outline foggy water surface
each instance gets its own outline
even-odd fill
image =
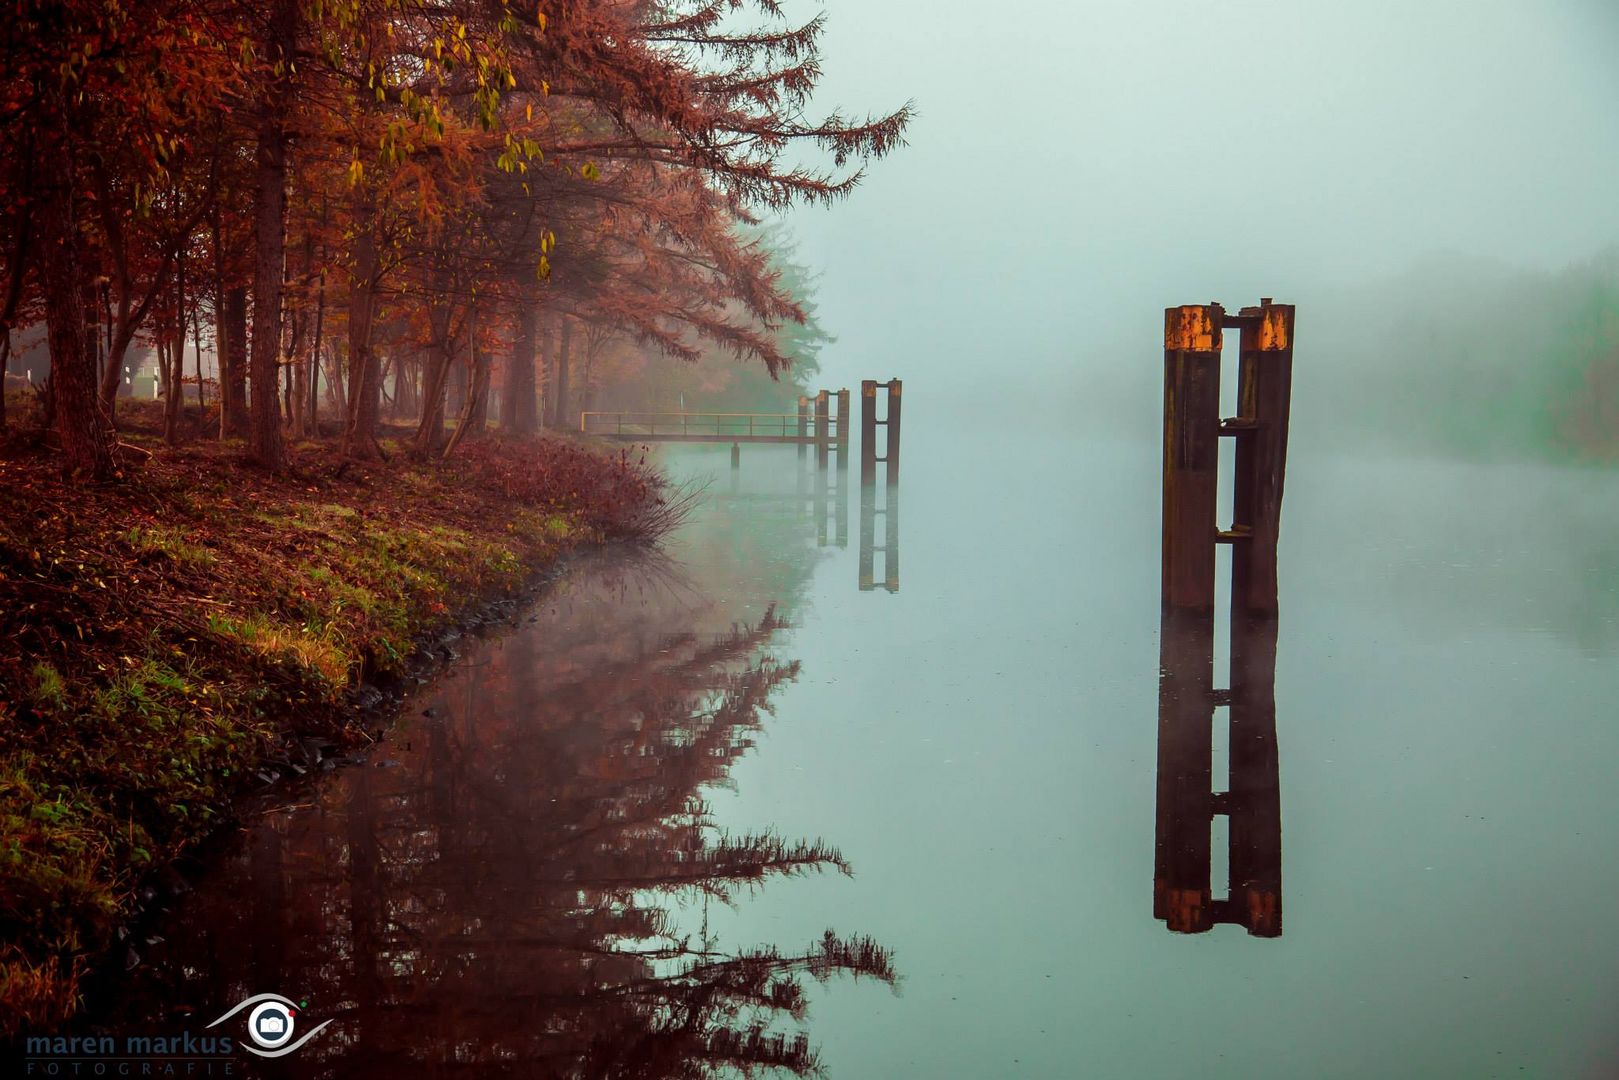
[[[686,1076],[738,1059],[822,1065],[831,1077],[1606,1076],[1619,1069],[1619,939],[1606,930],[1619,886],[1619,731],[1611,715],[1619,683],[1619,479],[1593,471],[1324,456],[1295,437],[1285,506],[1275,688],[1282,842],[1282,935],[1173,934],[1153,914],[1159,664],[1157,440],[969,436],[912,398],[897,522],[901,572],[891,592],[877,551],[872,590],[860,589],[861,499],[851,490],[841,529],[830,504],[798,497],[794,450],[746,447],[734,491],[724,449],[669,454],[676,474],[714,477],[701,507],[659,560],[615,552],[582,561],[510,634],[468,643],[454,672],[411,704],[391,738],[297,804],[266,817],[192,895],[132,983],[122,1018],[213,1014],[249,993],[276,989],[335,1023],[286,1067],[286,1075]]]

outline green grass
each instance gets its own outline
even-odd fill
[[[61,675],[51,664],[43,662],[35,662],[32,667],[31,672],[34,682],[32,698],[36,706],[52,711],[59,711],[66,701],[65,685]]]
[[[215,555],[206,548],[185,540],[180,530],[156,526],[136,526],[122,534],[123,541],[137,552],[158,555],[179,566],[191,569],[206,568],[214,562]]]
[[[343,692],[361,678],[401,666],[418,642],[437,633],[466,603],[510,592],[569,546],[617,535],[610,526],[657,489],[618,463],[548,443],[485,449],[485,465],[459,471],[397,463],[342,470],[312,468],[296,482],[241,467],[235,451],[216,446],[157,452],[130,481],[90,494],[64,484],[54,461],[0,457],[0,574],[16,599],[0,606],[0,685],[19,692],[0,695],[0,1035],[53,1029],[73,1015],[81,977],[129,918],[142,880],[228,820],[245,785],[289,734],[315,732],[340,740],[361,738]]]

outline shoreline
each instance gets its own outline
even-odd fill
[[[123,936],[178,886],[177,864],[205,852],[254,797],[370,744],[397,716],[403,696],[443,671],[454,638],[501,622],[563,572],[569,554],[615,542],[652,539],[679,517],[661,476],[644,459],[556,438],[469,441],[449,462],[417,463],[390,448],[388,462],[344,462],[329,443],[299,443],[292,475],[276,478],[245,464],[231,442],[163,450],[136,409],[123,439],[153,457],[136,462],[122,485],[90,490],[64,485],[50,456],[8,451],[0,459],[0,898],[0,1037],[54,1032],[76,1015],[84,984],[120,960]]]

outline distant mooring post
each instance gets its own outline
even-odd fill
[[[897,486],[899,479],[899,455],[902,381],[896,378],[884,383],[868,380],[862,380],[861,483],[863,487],[875,484],[877,462],[886,463],[886,483],[891,486]],[[885,389],[887,400],[884,419],[878,421],[876,413],[878,388]],[[884,427],[886,435],[883,456],[877,456],[876,429],[879,425]]]
[[[868,380],[862,381],[861,444],[861,491],[859,585],[860,591],[870,591],[879,587],[875,577],[875,554],[883,554],[883,577],[881,587],[891,593],[899,591],[899,449],[902,382],[898,378],[884,383]],[[879,462],[886,464],[883,507],[878,508],[876,466]],[[877,419],[878,389],[884,389],[887,399],[883,419]],[[876,545],[876,519],[880,514],[884,520],[884,544]],[[883,453],[879,455],[878,427],[884,428]]]
[[[1291,381],[1294,306],[1273,304],[1268,298],[1231,316],[1217,303],[1166,309],[1163,492],[1162,599],[1154,915],[1175,932],[1198,933],[1220,922],[1238,923],[1256,937],[1281,935],[1281,833],[1274,687],[1278,612],[1276,554],[1284,479]],[[1226,687],[1216,685],[1214,666],[1216,548],[1223,543],[1231,548],[1230,674]],[[1223,330],[1239,328],[1238,416],[1219,418]],[[1223,530],[1216,521],[1220,439],[1234,440],[1233,521]],[[1219,791],[1213,768],[1214,721],[1220,707],[1227,709],[1228,777]],[[1211,879],[1212,833],[1221,817],[1226,825],[1228,881],[1219,889]]]

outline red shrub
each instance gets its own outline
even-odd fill
[[[683,516],[687,500],[678,496],[671,499],[666,479],[646,458],[643,450],[605,453],[560,439],[517,440],[489,437],[464,444],[446,466],[460,471],[468,483],[528,506],[569,514],[607,538],[652,540],[672,529]]]

